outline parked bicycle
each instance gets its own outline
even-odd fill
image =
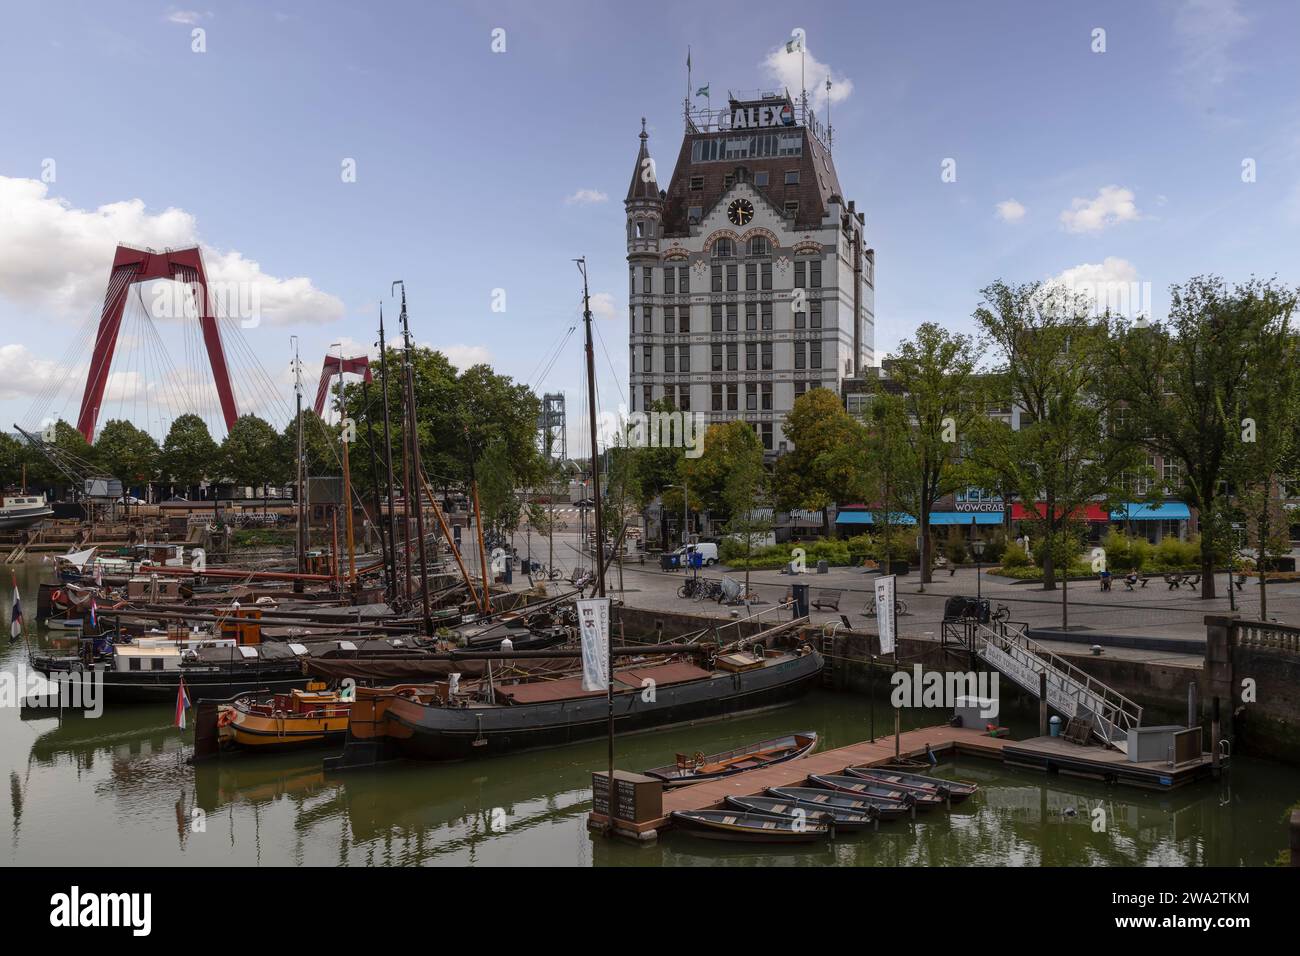
[[[679,597],[693,599],[697,601],[710,600],[720,600],[723,595],[723,588],[719,582],[704,578],[691,577],[687,579],[678,589]]]
[[[866,617],[876,617],[878,612],[876,600],[874,596],[872,596],[863,612]],[[908,613],[907,605],[904,601],[896,598],[894,603],[895,615],[900,616]]]

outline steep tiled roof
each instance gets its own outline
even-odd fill
[[[640,145],[636,162],[625,201],[630,201],[647,199],[657,201],[660,197],[660,191],[655,177],[653,173],[653,165],[645,162],[649,159],[648,142],[648,135],[645,128],[645,119],[642,117],[642,129],[640,135]],[[652,173],[648,178],[643,174],[643,170],[649,169]]]

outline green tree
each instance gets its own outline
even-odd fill
[[[730,516],[725,528],[743,547],[746,560],[744,581],[745,603],[749,604],[750,584],[750,564],[755,546],[761,544],[771,532],[773,525],[768,513],[770,477],[763,464],[762,448],[752,429],[745,427],[753,442],[736,441],[735,448],[741,453],[733,461],[723,483],[722,494]]]
[[[261,488],[264,494],[267,485],[280,483],[288,479],[288,472],[282,459],[280,444],[282,438],[269,423],[255,415],[243,415],[236,420],[221,443],[220,458],[223,475],[237,485]]]
[[[1011,397],[1021,410],[1020,426],[1011,443],[1012,465],[1020,495],[1031,509],[1044,557],[1044,589],[1055,589],[1055,568],[1060,563],[1063,587],[1069,572],[1069,556],[1078,551],[1078,520],[1089,504],[1101,499],[1107,506],[1123,494],[1125,473],[1141,465],[1137,445],[1116,430],[1117,406],[1114,395],[1101,385],[1106,362],[1106,322],[1091,319],[1089,302],[1058,285],[1035,283],[1013,287],[999,281],[982,290],[983,303],[974,313],[1009,383]],[[1062,627],[1068,627],[1068,594],[1062,594]]]
[[[775,504],[785,511],[798,508],[823,511],[823,532],[828,536],[832,533],[828,505],[854,497],[861,484],[862,459],[852,460],[853,453],[863,447],[862,426],[846,412],[838,396],[828,389],[818,388],[810,390],[796,399],[783,427],[785,435],[793,444],[793,450],[777,460],[774,482]]]
[[[18,485],[22,479],[23,464],[25,460],[24,449],[25,442],[17,439],[7,433],[0,432],[0,489]]]
[[[983,411],[976,389],[974,345],[968,336],[953,334],[930,322],[918,326],[914,338],[903,342],[889,367],[889,377],[899,388],[908,423],[904,448],[911,459],[902,472],[910,481],[903,488],[903,499],[919,524],[922,586],[931,582],[932,546],[930,535],[930,514],[939,499],[960,489],[969,479],[969,470],[963,466],[959,448],[973,437],[969,432],[972,420]]]
[[[161,459],[164,479],[187,490],[191,489],[220,468],[219,447],[210,435],[207,425],[201,417],[193,414],[184,414],[174,420],[164,441]]]
[[[762,448],[752,426],[742,420],[710,425],[705,434],[703,453],[697,458],[683,458],[682,475],[688,481],[691,499],[709,512],[710,517],[725,522],[731,519],[737,497],[728,494],[728,480],[731,472],[755,454],[762,458]],[[680,495],[676,503],[681,505]]]
[[[882,384],[872,399],[865,439],[867,467],[863,471],[864,500],[873,506],[873,522],[880,546],[878,550],[883,573],[888,573],[892,561],[907,559],[908,551],[895,531],[899,515],[907,513],[905,489],[916,484],[911,470],[916,465],[909,443],[910,425],[904,400]]]
[[[101,463],[111,476],[120,480],[127,486],[153,482],[158,475],[160,452],[156,439],[127,420],[113,419],[106,423],[96,439],[95,448]]]
[[[1271,281],[1253,279],[1231,288],[1218,276],[1198,276],[1172,288],[1167,321],[1156,324],[1116,322],[1107,349],[1105,392],[1126,407],[1120,422],[1124,434],[1180,468],[1174,489],[1198,512],[1201,526],[1201,597],[1215,598],[1214,560],[1232,544],[1225,539],[1223,487],[1227,479],[1242,478],[1240,458],[1245,454],[1241,436],[1248,406],[1259,412],[1259,403],[1250,401],[1249,384],[1256,369],[1268,367],[1267,351],[1278,338],[1296,304],[1295,294]],[[1277,438],[1277,427],[1267,438]]]

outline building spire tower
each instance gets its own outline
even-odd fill
[[[655,285],[660,263],[660,241],[664,200],[658,185],[654,161],[649,154],[646,121],[643,116],[638,154],[625,201],[627,233],[627,256],[629,268],[630,337],[635,346],[641,340],[648,342],[654,333],[663,331],[653,327],[655,292]],[[645,390],[639,395],[634,393],[629,396],[631,410],[648,410],[650,393]]]

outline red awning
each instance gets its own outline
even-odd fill
[[[1012,520],[1041,520],[1047,515],[1047,502],[1036,502],[1032,508],[1020,503],[1014,503],[1012,507]],[[1102,505],[1090,503],[1084,507],[1076,509],[1072,516],[1076,520],[1085,520],[1089,522],[1110,523],[1110,515]],[[1063,509],[1059,505],[1056,510],[1057,518],[1063,513]]]

